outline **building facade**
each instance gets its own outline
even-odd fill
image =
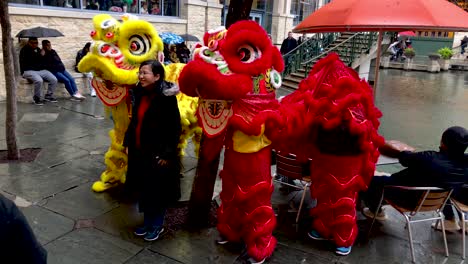
[[[8,0],[13,37],[23,29],[41,26],[56,29],[63,33],[64,37],[49,38],[53,47],[61,57],[67,69],[72,72],[74,67],[76,52],[83,47],[85,43],[91,40],[89,34],[92,29],[92,17],[100,13],[108,13],[118,19],[125,13],[132,13],[153,24],[159,32],[169,31],[179,34],[189,33],[201,39],[205,31],[224,25],[229,0]],[[272,37],[274,43],[281,43],[288,31],[292,30],[294,23],[318,7],[320,1],[324,3],[329,0],[282,0],[278,1],[268,0],[254,0],[252,7],[251,18],[261,24]],[[0,100],[4,100],[6,95],[2,56],[0,53]],[[15,39],[14,43],[17,54],[27,39]],[[299,19],[299,14],[303,16]]]

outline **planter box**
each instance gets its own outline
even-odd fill
[[[404,61],[403,68],[403,69],[408,70],[412,70],[413,58],[408,58]]]
[[[380,66],[384,68],[389,68],[390,62],[390,56],[385,56],[381,58]]]
[[[440,66],[441,70],[449,70],[450,64],[450,60],[447,60],[441,59],[439,60],[438,61],[438,62]]]
[[[427,67],[427,71],[432,72],[440,72],[440,66],[438,60],[430,60],[429,65]]]

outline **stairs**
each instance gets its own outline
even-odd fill
[[[358,33],[350,32],[344,32],[342,33],[334,33],[323,38],[312,38],[302,44],[296,49],[287,54],[283,57],[286,64],[285,70],[283,73],[283,79],[282,88],[292,90],[296,90],[300,81],[306,77],[315,63],[322,58],[332,52],[338,53],[342,61],[349,66],[351,66],[354,60],[363,54],[369,54],[372,46],[377,40],[377,33],[362,32]],[[310,56],[303,56],[305,52]],[[360,65],[353,65],[356,67]]]

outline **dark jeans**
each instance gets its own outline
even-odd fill
[[[456,199],[456,200],[465,204],[468,204],[468,189],[466,188],[459,188],[461,189],[456,189],[452,194],[452,198]],[[449,199],[443,211],[446,220],[454,220],[455,218],[454,210],[456,210],[460,220],[461,218],[461,214],[455,208],[454,209]]]
[[[408,181],[406,175],[401,175],[395,174],[391,176],[374,176],[369,187],[367,191],[361,195],[365,203],[373,213],[376,211],[380,201],[384,187],[389,185],[410,186],[416,186]],[[395,202],[399,205],[403,207],[411,209],[416,205],[421,194],[417,192],[411,191],[403,191],[399,189],[385,188],[385,197]]]
[[[144,212],[144,226],[149,230],[153,230],[162,227],[164,221],[166,210],[165,208],[161,208],[159,209],[153,210],[148,212]]]
[[[65,70],[66,71],[53,73],[59,82],[60,82],[64,83],[66,89],[70,95],[71,96],[75,95],[78,91],[78,89],[74,79],[69,73]]]

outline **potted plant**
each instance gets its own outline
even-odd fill
[[[415,55],[415,50],[412,48],[406,48],[403,53],[408,59],[412,59]]]
[[[438,50],[438,54],[439,54],[441,58],[439,61],[439,65],[440,63],[441,70],[448,70],[450,66],[450,60],[453,55],[453,50],[447,47],[445,47]]]
[[[438,61],[441,57],[442,56],[437,53],[432,53],[428,55],[428,56],[432,62],[433,60]]]

